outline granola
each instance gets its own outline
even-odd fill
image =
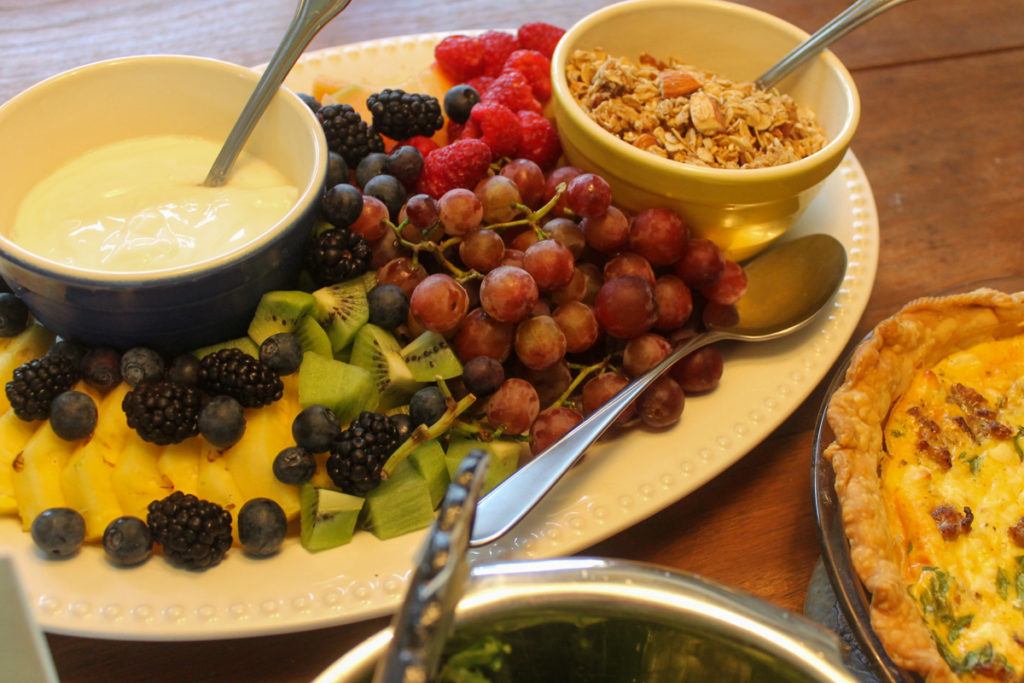
[[[737,83],[672,59],[666,63],[645,54],[635,63],[625,58],[610,56],[602,50],[575,50],[567,66],[567,77],[571,93],[591,118],[608,131],[639,148],[664,158],[705,167],[732,169],[750,169],[776,166],[801,159],[821,149],[828,141],[812,111],[795,103],[791,97],[774,90],[761,90],[751,82]]]

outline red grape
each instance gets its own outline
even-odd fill
[[[657,312],[653,289],[647,280],[637,275],[627,275],[605,281],[597,295],[594,306],[596,315],[601,327],[613,336],[623,339],[628,339],[641,335],[652,327],[657,318]]]
[[[370,243],[371,258],[370,267],[377,270],[387,263],[400,256],[401,250],[397,236],[394,232],[389,230],[379,239]]]
[[[659,266],[673,264],[683,256],[687,244],[688,230],[685,222],[676,212],[661,208],[650,208],[640,212],[631,220],[629,239],[630,249],[647,259],[652,265]]]
[[[518,378],[509,378],[489,397],[485,410],[488,422],[497,427],[503,427],[508,434],[522,434],[528,430],[539,413],[539,399],[536,391],[530,383]]]
[[[403,208],[410,224],[415,226],[422,231],[434,225],[439,220],[439,206],[437,201],[429,195],[423,193],[414,195],[408,199]]]
[[[524,269],[532,276],[539,290],[546,292],[567,285],[572,278],[575,268],[574,259],[571,251],[561,243],[553,239],[544,239],[528,247],[524,253]]]
[[[554,197],[558,185],[563,182],[567,184],[574,178],[582,173],[582,169],[571,166],[565,166],[554,169],[547,177],[545,183],[544,202],[546,203]],[[557,217],[564,216],[564,209],[567,205],[567,193],[563,193],[556,205],[552,210],[550,215]]]
[[[669,372],[686,393],[697,393],[709,391],[717,386],[723,372],[723,359],[718,349],[713,346],[706,346],[689,354],[673,365]]]
[[[519,268],[523,268],[524,254],[523,250],[512,248],[506,248],[500,265],[510,266],[514,266]]]
[[[693,309],[693,301],[691,291],[681,279],[673,275],[665,275],[658,278],[654,286],[654,291],[658,314],[654,327],[661,331],[671,331],[683,325],[689,319]]]
[[[410,311],[423,325],[426,329],[442,334],[453,331],[459,326],[468,311],[469,299],[467,292],[455,279],[445,274],[437,273],[428,276],[415,287],[410,298]]]
[[[608,254],[613,254],[623,250],[629,242],[630,228],[629,221],[625,214],[615,206],[610,206],[606,212],[599,217],[585,218],[580,222],[587,244],[597,251]]]
[[[677,422],[682,414],[685,402],[684,392],[676,381],[671,377],[666,375],[659,378],[637,398],[636,403],[638,414],[641,420],[646,426],[657,429],[665,428]]]
[[[564,333],[566,341],[566,350],[571,353],[581,352],[592,347],[599,337],[600,329],[592,307],[579,301],[569,301],[559,306],[554,312],[552,316]]]
[[[593,173],[582,173],[571,180],[568,184],[566,193],[568,207],[576,214],[582,217],[596,217],[604,214],[607,210],[611,203],[611,188],[605,179]]]
[[[675,265],[675,273],[692,289],[698,291],[711,286],[721,277],[725,266],[725,259],[721,251],[715,243],[705,238],[696,238],[688,241],[687,246],[681,258]]]
[[[562,406],[556,406],[540,412],[531,427],[530,432],[531,441],[530,446],[531,452],[535,455],[546,449],[583,420],[583,416],[573,409]]]
[[[603,284],[604,280],[602,269],[595,264],[590,262],[581,262],[577,264],[577,272],[582,273],[586,282],[585,290],[584,294],[580,300],[584,302],[592,305],[596,299],[597,294]]]
[[[630,377],[637,377],[654,367],[664,359],[672,351],[671,346],[667,339],[655,333],[646,333],[628,341],[623,352],[623,368]]]
[[[649,261],[643,257],[633,252],[624,252],[610,259],[603,268],[604,279],[608,280],[625,275],[637,275],[643,277],[653,286],[656,281],[654,271]]]
[[[516,355],[522,364],[532,369],[538,370],[550,367],[563,358],[566,352],[566,336],[553,318],[547,315],[540,315],[525,319],[517,325],[514,344]]]
[[[386,221],[389,215],[386,205],[375,197],[364,195],[362,212],[355,222],[349,227],[353,231],[361,235],[369,242],[373,242],[381,238],[389,229]]]
[[[545,180],[543,172],[539,165],[531,160],[521,158],[512,160],[502,167],[499,174],[512,180],[518,188],[523,204],[534,210],[542,206],[544,202]]]
[[[448,191],[438,200],[439,208],[439,219],[446,234],[457,236],[466,234],[478,228],[483,218],[483,205],[475,193],[470,190],[462,188],[457,188]]]
[[[414,263],[409,257],[398,257],[387,263],[377,271],[377,284],[393,284],[398,286],[405,292],[407,296],[411,296],[414,289],[421,281],[427,277],[427,271],[420,263]]]
[[[541,405],[549,405],[560,399],[563,394],[571,384],[573,377],[565,360],[562,360],[549,367],[537,370],[522,366],[517,369],[516,375],[533,385],[537,392]]]
[[[541,239],[533,229],[528,229],[516,235],[510,242],[510,248],[516,249],[525,252],[526,249],[535,244]]]
[[[496,359],[482,355],[474,358],[464,364],[463,369],[462,379],[466,389],[478,397],[482,397],[490,394],[497,390],[504,381],[505,377],[503,366]]]
[[[567,218],[553,218],[542,226],[544,231],[552,238],[566,246],[572,253],[574,258],[579,258],[583,253],[586,246],[586,241],[581,227],[573,221]]]
[[[518,322],[529,314],[538,300],[539,294],[536,283],[531,275],[523,269],[512,266],[500,266],[486,274],[482,282],[480,292],[482,308],[490,315],[501,322]]]
[[[485,229],[468,234],[459,245],[459,254],[463,264],[482,273],[486,273],[500,265],[505,252],[505,245],[500,235],[493,230]]]
[[[510,355],[513,343],[515,331],[514,325],[498,321],[490,316],[481,308],[475,308],[468,313],[459,328],[452,342],[452,347],[459,358],[465,363],[478,356],[486,356],[503,363]]]
[[[516,205],[522,203],[518,187],[514,181],[501,175],[486,177],[475,186],[475,193],[480,200],[483,208],[483,220],[489,224],[498,223],[503,223],[513,220],[521,211]]]
[[[747,290],[747,277],[741,266],[732,261],[726,261],[722,275],[714,284],[700,291],[709,301],[725,305],[732,305],[739,301]]]
[[[586,275],[579,269],[575,268],[571,279],[568,284],[552,291],[549,296],[552,302],[556,305],[560,305],[570,301],[575,301],[582,300],[586,293],[587,281]]]
[[[589,415],[606,403],[629,383],[629,379],[618,373],[609,371],[598,374],[585,382],[582,391],[582,407],[585,415]],[[635,405],[629,405],[615,422],[615,426],[621,426],[627,423],[635,417],[636,411]]]

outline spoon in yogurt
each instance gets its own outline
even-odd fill
[[[300,0],[296,11],[288,28],[214,162],[203,184],[209,187],[223,186],[232,167],[260,118],[297,60],[316,34],[331,20],[350,4],[350,0]]]
[[[766,341],[789,335],[810,323],[837,292],[845,276],[847,261],[846,251],[838,240],[828,234],[812,234],[779,244],[744,265],[748,280],[747,292],[734,307],[722,307],[719,315],[705,317],[705,331],[686,341],[655,367],[637,378],[548,448],[507,478],[481,499],[477,508],[470,545],[479,546],[500,538],[531,510],[583,454],[615,421],[626,408],[677,361],[701,347],[723,340]]]

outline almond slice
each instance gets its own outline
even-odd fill
[[[666,70],[661,72],[660,77],[660,88],[662,98],[673,98],[688,95],[701,88],[701,84],[692,73],[684,70]]]

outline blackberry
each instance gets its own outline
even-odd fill
[[[326,463],[328,475],[338,488],[349,495],[363,496],[380,483],[382,466],[399,444],[399,435],[396,426],[387,415],[364,411],[335,440]]]
[[[225,395],[235,399],[244,407],[251,408],[268,405],[281,398],[283,391],[283,384],[278,373],[268,366],[238,348],[222,348],[201,358],[199,384],[209,396]]]
[[[128,426],[136,430],[142,439],[158,445],[166,445],[179,442],[198,434],[198,417],[201,407],[201,394],[196,387],[180,384],[171,381],[143,382],[127,393],[122,401],[122,408],[126,414]]]
[[[7,382],[5,389],[7,396],[16,415],[23,420],[36,420],[48,417],[52,401],[58,395],[71,388],[79,378],[80,374],[77,363],[68,355],[53,355],[33,360],[23,364],[14,370],[11,381]]]
[[[329,150],[341,155],[349,167],[354,168],[363,157],[374,152],[384,152],[384,143],[379,133],[361,119],[358,113],[349,104],[332,104],[321,107],[316,114],[324,130]]]
[[[445,124],[440,104],[435,97],[425,94],[407,93],[400,89],[385,88],[379,92],[370,95],[365,103],[373,118],[373,127],[383,135],[396,140],[402,140],[416,136],[430,137]]]
[[[205,568],[220,563],[232,544],[232,518],[230,513],[219,505],[180,491],[176,491],[163,499],[149,503],[146,522],[149,527],[154,541],[162,546],[164,554],[175,564],[191,569]]]
[[[323,231],[312,239],[305,253],[305,266],[318,288],[339,283],[363,274],[369,269],[371,253],[368,243],[361,235],[347,228],[337,227]]]

